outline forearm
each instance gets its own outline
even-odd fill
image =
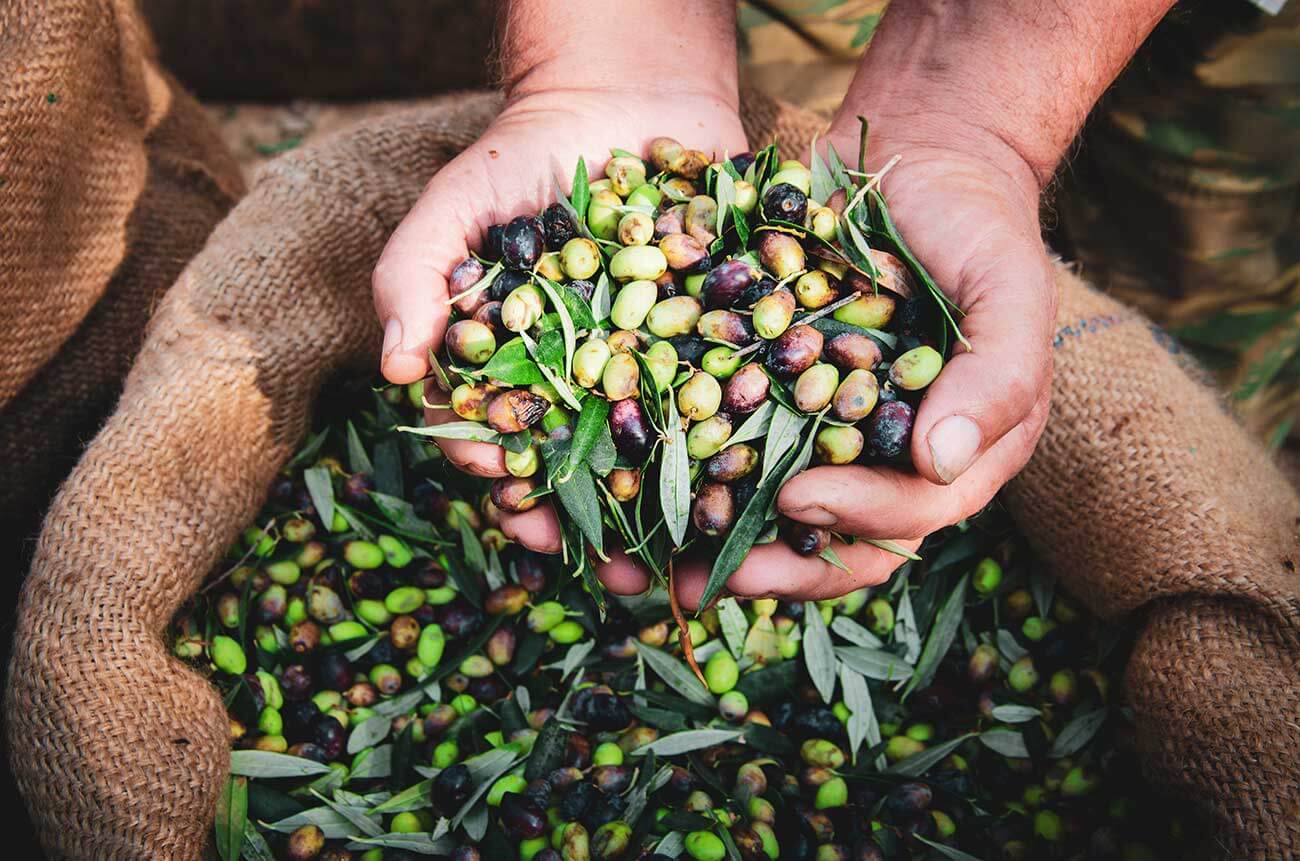
[[[1007,0],[994,4],[973,0],[896,0],[890,6],[856,74],[835,122],[836,129],[848,128],[859,114],[871,120],[872,137],[890,147],[967,147],[994,158],[1028,190],[1044,186],[1095,103],[1171,5],[1173,0],[1093,0],[1087,3],[1065,3],[1052,0]],[[873,146],[877,155],[891,155]]]
[[[681,92],[712,94],[734,106],[737,96],[736,11],[735,0],[692,0],[688,3],[664,4],[632,0],[508,0],[502,3],[498,19],[499,73],[504,90],[511,97],[555,89],[660,91],[660,96]]]

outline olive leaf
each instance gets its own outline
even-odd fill
[[[248,819],[248,778],[231,775],[225,783],[218,803],[214,825],[217,851],[223,861],[238,861],[244,841],[245,832]]]
[[[992,750],[1002,755],[1014,758],[1025,758],[1029,756],[1029,751],[1022,734],[1013,730],[1002,728],[994,728],[981,733],[979,737],[982,744]]]
[[[941,662],[954,641],[963,616],[968,575],[963,575],[943,603],[930,630],[913,674],[902,694],[904,700],[914,690],[927,686],[932,680]]]
[[[525,386],[543,382],[545,378],[539,368],[529,357],[525,344],[521,338],[516,337],[501,346],[481,369],[481,373],[484,377],[517,386]]]
[[[631,752],[633,756],[646,755],[652,752],[660,756],[673,756],[697,750],[708,748],[738,739],[742,734],[740,730],[718,729],[700,729],[696,730],[688,730],[668,735],[646,744]]]
[[[578,530],[603,558],[603,534],[602,521],[594,477],[586,463],[581,463],[571,470],[565,480],[553,479],[552,484],[556,496]],[[549,474],[554,477],[563,473],[571,450],[571,441],[558,439],[552,435],[542,442],[540,449]],[[580,545],[574,551],[580,556],[585,556]]]
[[[896,681],[905,679],[912,673],[912,667],[901,656],[887,651],[854,646],[850,647],[839,646],[834,649],[836,657],[845,664],[869,678],[884,681]]]
[[[732,222],[736,229],[738,244],[740,248],[746,248],[748,247],[751,230],[747,219],[743,211],[736,204],[731,204],[729,208],[731,215]]]
[[[535,342],[525,333],[521,333],[520,336],[529,352],[538,360],[537,364],[539,369],[566,405],[577,411],[581,411],[581,404],[565,380],[558,377],[551,368],[549,363],[539,358],[539,344]],[[567,353],[562,361],[571,361],[571,353]]]
[[[314,789],[312,794],[318,799],[345,819],[367,836],[373,837],[383,834],[384,830],[377,820],[368,815],[368,808],[344,803],[328,798]]]
[[[558,474],[552,475],[552,480],[559,482],[567,481],[574,471],[584,464],[589,463],[589,457],[601,435],[602,430],[608,432],[608,424],[607,420],[610,408],[609,402],[602,398],[590,397],[584,401],[571,442],[567,459]]]
[[[827,159],[829,171],[836,185],[851,195],[855,190],[855,184],[848,172],[845,164],[836,150],[833,143],[828,140],[827,145]]]
[[[829,704],[833,697],[838,669],[837,661],[829,633],[819,607],[815,602],[809,601],[804,603],[804,628],[802,646],[804,661],[810,678],[825,703]]]
[[[570,194],[573,208],[577,212],[579,225],[585,228],[587,211],[590,201],[590,193],[588,171],[583,158],[579,157],[575,170]]]
[[[451,829],[459,826],[473,810],[479,800],[488,790],[493,782],[508,771],[521,759],[513,751],[503,748],[498,748],[467,760],[464,763],[470,772],[471,780],[476,786],[475,790],[451,819]]]
[[[1063,727],[1053,743],[1049,755],[1053,758],[1061,758],[1073,755],[1083,748],[1097,734],[1107,717],[1106,709],[1100,708],[1075,717]]]
[[[965,852],[953,847],[925,837],[920,835],[913,835],[922,843],[930,847],[938,854],[952,861],[982,861],[978,857]]]
[[[848,666],[840,666],[840,681],[844,703],[851,713],[846,728],[849,739],[850,753],[856,763],[857,753],[865,740],[870,748],[880,743],[882,739],[870,692],[864,676]],[[878,770],[883,770],[884,756],[878,753],[875,764]]]
[[[330,772],[329,766],[312,760],[287,754],[256,750],[238,750],[231,753],[231,775],[255,778],[305,777]]]
[[[719,170],[715,172],[715,198],[717,203],[716,232],[720,238],[724,232],[727,218],[736,202],[737,198],[735,182],[731,175],[725,171]]]
[[[598,321],[588,301],[569,283],[557,285],[559,295],[566,307],[575,326],[579,329],[592,329],[597,327]]]
[[[353,729],[347,741],[346,752],[350,754],[354,754],[365,748],[374,746],[386,738],[391,729],[392,719],[384,716],[376,715],[365,719]]]
[[[883,646],[883,641],[877,636],[846,615],[837,615],[831,623],[831,631],[853,644],[862,647],[877,649]]]
[[[734,598],[728,597],[720,600],[716,606],[719,618],[720,629],[728,649],[734,658],[739,660],[744,654],[745,643],[749,630],[749,625],[744,612]]]
[[[457,517],[457,523],[461,539],[462,558],[472,571],[480,574],[486,571],[487,563],[482,544],[466,517]]]
[[[274,855],[266,840],[253,824],[252,822],[245,821],[243,840],[240,857],[245,861],[275,861]]]
[[[776,406],[773,401],[765,400],[732,434],[725,444],[728,446],[764,437],[768,433]]]
[[[778,465],[789,466],[782,463],[785,455],[795,450],[801,435],[810,419],[782,404],[778,403],[774,411],[769,425],[764,447],[761,480],[765,481],[776,472]]]
[[[422,855],[446,855],[455,848],[455,841],[446,835],[435,840],[432,834],[425,832],[414,832],[412,833],[391,833],[370,837],[356,837],[348,844],[348,848],[361,849],[376,847],[399,849]]]
[[[681,547],[690,521],[690,479],[686,435],[683,429],[674,398],[666,397],[667,407],[666,426],[667,436],[664,442],[664,450],[659,483],[661,510],[669,533],[675,547]]]
[[[602,271],[595,285],[591,301],[591,307],[593,315],[598,324],[608,318],[612,308],[611,285],[607,272]]]
[[[954,752],[965,742],[976,735],[976,733],[968,733],[934,746],[927,748],[888,767],[885,771],[890,774],[912,777],[920,776]]]
[[[559,316],[564,340],[564,375],[566,380],[571,376],[572,362],[573,355],[576,349],[576,327],[568,307],[562,298],[565,291],[557,284],[544,277],[536,276],[536,280]]]
[[[921,654],[922,646],[920,633],[913,608],[909,589],[904,588],[897,605],[894,634],[895,640],[903,644],[905,649],[904,656],[909,664],[915,663]]]
[[[583,662],[595,647],[596,643],[595,639],[589,639],[580,643],[574,644],[568,649],[563,662],[560,673],[561,680],[565,680],[574,672],[583,665]]]
[[[422,809],[428,806],[429,792],[433,779],[427,778],[412,785],[372,808],[370,812],[378,814],[404,812]]]
[[[713,709],[716,705],[713,696],[684,664],[666,653],[639,642],[634,642],[634,646],[649,668],[666,684],[690,702]]]
[[[1015,704],[1004,704],[996,706],[992,709],[992,717],[1001,722],[1010,724],[1027,722],[1041,716],[1042,712],[1038,709],[1030,706]]]
[[[286,469],[296,469],[314,460],[327,440],[329,433],[328,426],[315,434],[311,435],[301,448],[286,465]]]
[[[314,825],[321,829],[326,839],[341,839],[353,837],[356,830],[350,821],[327,806],[321,806],[269,823],[262,823],[265,828],[275,832],[288,834],[306,825]]]
[[[347,421],[346,426],[347,445],[349,461],[349,467],[353,473],[373,474],[374,468],[356,429],[352,421]]]
[[[439,541],[439,535],[430,522],[421,518],[415,513],[414,506],[406,500],[400,497],[372,491],[369,495],[380,512],[400,535],[428,542]]]
[[[1006,629],[999,629],[996,636],[997,647],[999,652],[1010,662],[1015,662],[1028,655],[1028,651],[1020,644],[1013,633]]]
[[[820,332],[827,339],[832,338],[840,334],[849,333],[866,335],[876,341],[884,348],[891,353],[897,349],[898,339],[895,334],[876,329],[862,327],[840,321],[830,317],[821,317],[807,324]]]
[[[327,529],[331,527],[334,519],[334,492],[331,474],[329,468],[324,466],[316,466],[304,471],[303,478],[313,505]]]
[[[818,152],[816,136],[811,143],[810,167],[811,179],[810,193],[813,200],[824,205],[838,187],[835,178]]]
[[[1030,588],[1039,616],[1046,618],[1051,609],[1055,593],[1056,582],[1054,578],[1042,571],[1036,571],[1030,574]]]

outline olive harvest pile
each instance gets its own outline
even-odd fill
[[[433,445],[392,428],[417,419],[417,388],[357,392],[364,409],[336,388],[323,424],[274,483],[265,509],[172,627],[173,653],[207,674],[223,693],[230,717],[233,770],[216,814],[215,845],[221,859],[319,861],[693,859],[697,861],[877,861],[881,859],[1148,859],[1183,856],[1193,837],[1139,777],[1117,685],[1125,649],[1120,637],[1060,596],[996,509],[933,538],[883,586],[816,603],[722,600],[686,626],[708,685],[688,670],[662,589],[635,599],[610,599],[603,615],[570,563],[507,543],[485,483],[449,469]]]
[[[449,289],[455,313],[432,378],[459,419],[407,430],[427,436],[496,442],[506,447],[507,477],[495,481],[491,498],[503,511],[525,511],[548,496],[562,515],[566,553],[585,565],[586,545],[603,558],[606,527],[657,575],[665,575],[670,557],[698,540],[719,543],[703,601],[711,601],[754,543],[773,540],[781,529],[770,509],[781,483],[811,464],[906,463],[917,403],[943,367],[950,335],[960,338],[951,305],[908,249],[891,220],[876,176],[848,169],[831,147],[827,160],[780,161],[775,146],[717,161],[666,137],[649,145],[648,160],[615,149],[601,179],[591,180],[580,158],[571,191],[537,216],[521,216],[489,230],[484,249],[453,269]],[[838,563],[825,528],[787,523],[784,536],[797,551]]]

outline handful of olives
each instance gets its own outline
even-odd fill
[[[567,556],[590,575],[587,547],[603,558],[606,531],[619,535],[632,554],[662,575],[674,554],[699,541],[718,544],[705,602],[713,597],[753,545],[784,534],[796,550],[835,561],[827,529],[775,523],[771,504],[782,482],[812,464],[907,463],[916,405],[944,365],[957,314],[893,227],[876,175],[849,170],[831,147],[827,162],[815,154],[810,163],[780,159],[775,146],[718,160],[666,137],[651,141],[646,159],[615,149],[602,177],[592,180],[580,159],[571,190],[536,216],[522,215],[490,229],[482,252],[458,264],[449,278],[454,317],[429,384],[440,388],[457,420],[404,429],[426,436],[494,442],[505,446],[508,477],[497,480],[491,498],[503,511],[524,512],[549,495],[561,516]]]

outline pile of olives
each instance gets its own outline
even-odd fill
[[[524,511],[538,504],[554,480],[537,448],[551,435],[578,440],[609,456],[590,461],[591,474],[609,490],[602,503],[634,508],[645,529],[620,529],[627,513],[608,517],[629,544],[640,545],[661,515],[672,541],[646,561],[660,571],[666,558],[697,538],[724,540],[758,495],[750,520],[768,521],[763,483],[777,485],[810,464],[906,463],[917,404],[944,365],[952,312],[892,226],[872,177],[846,169],[832,151],[831,165],[779,159],[775,147],[718,160],[665,137],[652,140],[646,160],[617,150],[599,179],[590,180],[581,161],[571,192],[536,216],[522,215],[490,229],[481,252],[454,267],[449,287],[456,318],[447,331],[441,363],[432,378],[457,419],[420,430],[421,434],[509,442],[505,477],[493,489],[494,504],[506,511]],[[792,531],[796,550],[823,553],[830,533],[811,527]],[[731,560],[741,558],[761,530],[750,526]],[[765,445],[774,424],[791,431]],[[486,426],[477,436],[467,422]]]
[[[605,614],[559,558],[535,555],[505,539],[487,485],[448,468],[431,445],[387,430],[414,415],[419,398],[389,388],[366,410],[354,409],[320,432],[272,485],[266,507],[172,627],[172,649],[219,686],[230,713],[233,776],[226,791],[247,798],[247,817],[231,819],[239,804],[222,804],[216,841],[250,859],[345,861],[662,859],[831,861],[927,858],[1038,859],[1183,857],[1196,842],[1188,820],[1141,781],[1118,691],[1125,641],[1057,592],[997,510],[929,540],[923,562],[905,564],[886,585],[815,603],[723,600],[678,630],[661,593],[610,601]],[[703,666],[704,685],[686,668],[681,639],[688,639]],[[399,471],[385,467],[395,442]]]

